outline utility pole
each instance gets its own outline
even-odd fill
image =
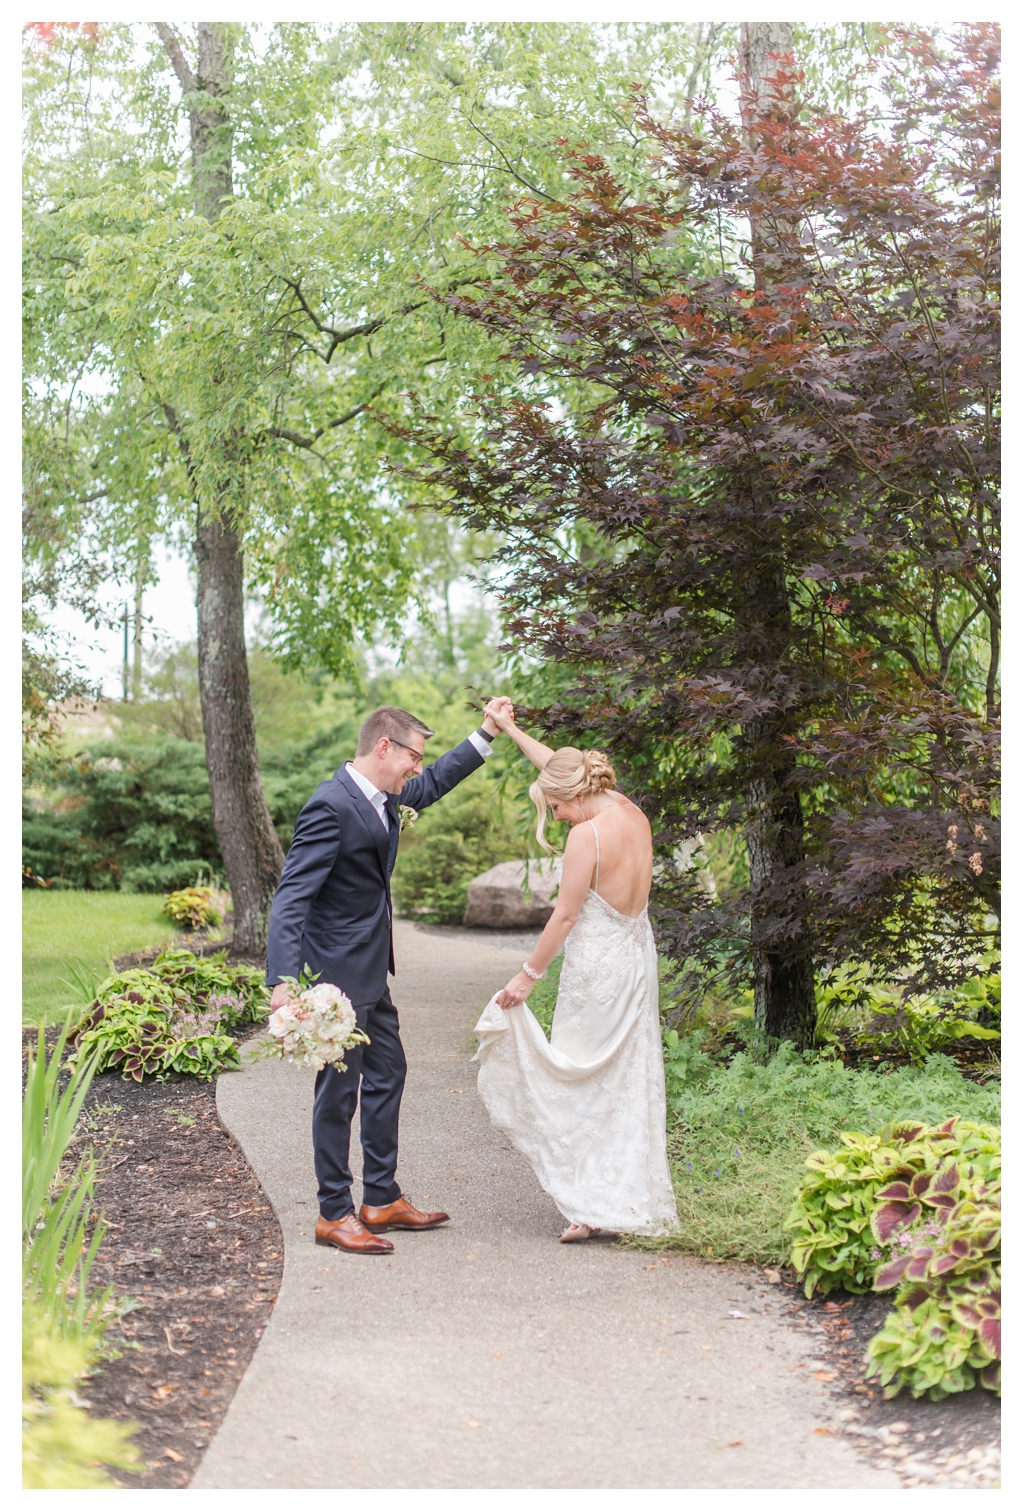
[[[134,659],[132,685],[132,698],[134,702],[140,702],[142,694],[143,587],[145,574],[143,558],[140,550],[136,572],[134,626]]]
[[[121,619],[123,627],[122,683],[122,702],[129,702],[129,614],[128,603],[123,603]]]

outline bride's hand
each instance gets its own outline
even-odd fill
[[[484,715],[489,717],[501,730],[506,732],[515,726],[513,703],[510,697],[500,696],[489,700],[484,709]]]
[[[498,1006],[505,1010],[511,1009],[525,1002],[535,983],[524,972],[520,972],[510,981],[504,989],[496,994],[496,999]]]

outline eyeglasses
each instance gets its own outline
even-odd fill
[[[424,752],[420,752],[411,747],[406,744],[391,737],[387,737],[390,744],[399,746],[405,749],[415,757],[418,764],[422,764]]]

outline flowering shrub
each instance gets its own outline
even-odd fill
[[[239,1023],[259,1021],[265,1014],[267,993],[261,972],[249,966],[226,967],[223,956],[203,960],[184,950],[169,950],[160,955],[150,968],[126,971],[103,982],[93,1002],[75,1029],[75,1058],[97,1053],[97,1072],[120,1067],[125,1078],[141,1081],[146,1074],[164,1075],[171,1070],[208,1079],[224,1068],[239,1066],[237,1047],[228,1030]]]
[[[809,1297],[818,1289],[825,1294],[838,1287],[855,1292],[868,1291],[890,1244],[897,1243],[896,1253],[905,1248],[909,1231],[933,1224],[944,1194],[934,1183],[949,1160],[954,1159],[965,1187],[983,1186],[1000,1166],[1000,1141],[997,1129],[953,1118],[936,1128],[909,1121],[890,1124],[874,1136],[849,1131],[840,1135],[842,1147],[836,1151],[818,1150],[805,1161],[809,1172],[797,1191],[784,1227],[797,1230],[790,1257]],[[889,1194],[875,1225],[875,1208],[883,1193],[903,1189],[930,1192],[928,1203],[914,1195],[902,1202]]]

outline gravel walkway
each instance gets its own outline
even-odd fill
[[[814,1339],[785,1324],[781,1299],[753,1270],[620,1249],[612,1244],[558,1245],[559,1215],[522,1158],[495,1133],[475,1092],[471,1027],[488,996],[516,970],[532,939],[397,923],[398,974],[394,987],[410,1069],[403,1106],[400,1181],[416,1205],[449,1210],[451,1224],[424,1234],[394,1234],[394,1258],[364,1259],[314,1247],[316,1203],[310,1144],[311,1073],[266,1061],[218,1081],[218,1109],[273,1204],[285,1236],[285,1274],[271,1321],[192,1488],[898,1488],[903,1477],[862,1460],[838,1419],[839,1405],[813,1372],[826,1373]]]

